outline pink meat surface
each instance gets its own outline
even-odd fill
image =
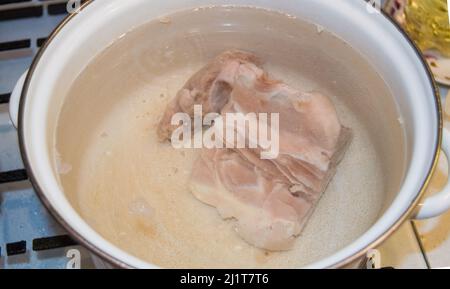
[[[304,93],[290,87],[281,81],[272,79],[268,75],[261,67],[261,63],[254,55],[239,51],[228,51],[221,54],[192,77],[169,105],[160,123],[158,132],[161,139],[168,139],[174,128],[170,124],[171,116],[177,112],[186,112],[192,117],[194,104],[203,104],[203,113],[216,112],[226,118],[227,113],[279,113],[279,155],[273,159],[260,159],[262,148],[204,149],[201,156],[194,166],[191,183],[191,191],[197,199],[216,208],[224,219],[232,219],[236,221],[236,230],[241,237],[254,246],[270,250],[286,250],[291,248],[296,237],[300,234],[313,210],[335,172],[336,168],[351,140],[351,131],[341,125],[333,103],[325,96],[318,93]],[[258,141],[249,134],[243,136],[248,143]],[[248,122],[242,130],[235,129],[237,133],[248,130]]]
[[[203,113],[216,112],[220,112],[222,108],[228,101],[229,94],[232,88],[225,84],[232,79],[224,79],[224,77],[233,77],[233,68],[239,67],[242,64],[248,63],[253,65],[260,62],[254,55],[245,52],[237,51],[226,51],[218,56],[212,61],[192,76],[169,104],[162,118],[158,127],[158,135],[161,140],[169,140],[172,132],[177,127],[171,125],[171,119],[174,114],[178,112],[184,112],[193,117],[194,113],[194,105],[202,105]]]

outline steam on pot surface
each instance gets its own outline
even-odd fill
[[[400,185],[404,168],[404,132],[389,88],[362,55],[321,27],[281,13],[254,8],[232,7],[211,7],[179,12],[150,22],[131,31],[116,41],[93,60],[72,84],[60,114],[55,141],[55,159],[62,186],[71,203],[90,226],[115,245],[142,259],[163,267],[253,267],[270,268],[303,266],[329,255],[353,241],[371,226],[393,198]],[[169,122],[172,114],[183,111],[191,121],[184,132],[203,135],[211,126],[194,127],[195,107],[202,103],[203,113],[214,112],[219,116],[228,112],[279,112],[279,147],[275,158],[260,159],[261,147],[245,149],[231,148],[209,150],[203,147],[175,146],[170,136],[177,127]],[[215,58],[225,51],[240,51],[246,57]],[[288,127],[293,121],[302,125]],[[210,125],[219,125],[217,117]],[[169,112],[168,123],[162,123]],[[269,127],[277,122],[272,118]],[[202,157],[208,161],[199,164]]]

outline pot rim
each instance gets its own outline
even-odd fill
[[[24,107],[29,86],[35,70],[41,57],[50,43],[69,21],[75,17],[84,9],[95,0],[86,0],[80,7],[78,12],[67,15],[50,34],[43,46],[39,50],[33,60],[27,74],[20,98],[18,120],[18,137],[21,156],[30,181],[38,196],[41,201],[50,213],[68,232],[73,237],[81,244],[86,247],[96,255],[115,266],[123,268],[136,268],[107,253],[90,242],[68,224],[64,219],[52,206],[40,187],[36,178],[31,168],[26,150],[23,125],[25,116],[24,111]],[[404,223],[415,211],[424,194],[438,163],[442,138],[443,120],[440,93],[431,71],[422,53],[418,47],[401,26],[394,20],[381,8],[381,13],[400,33],[414,50],[427,75],[428,80],[433,88],[433,95],[435,99],[437,117],[439,122],[437,126],[438,128],[436,145],[433,149],[433,159],[427,175],[416,196],[406,211],[396,220],[394,224],[383,233],[376,239],[354,254],[336,263],[329,266],[329,268],[340,268],[349,264],[362,257],[370,249],[378,246],[382,243]]]

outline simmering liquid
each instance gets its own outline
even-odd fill
[[[321,28],[284,14],[252,8],[213,7],[180,12],[148,23],[131,31],[115,42],[91,62],[72,85],[61,112],[56,138],[56,159],[61,185],[72,204],[89,224],[104,237],[119,247],[142,259],[163,267],[192,267],[205,268],[228,267],[296,267],[305,265],[327,256],[348,244],[367,230],[375,221],[381,212],[389,190],[395,191],[397,184],[385,174],[383,168],[390,167],[389,177],[398,179],[396,166],[401,169],[402,131],[391,96],[383,81],[363,58],[346,44]],[[194,149],[173,149],[170,144],[157,142],[156,127],[166,106],[191,75],[217,54],[231,47],[253,52],[266,61],[265,69],[273,76],[300,90],[316,90],[330,96],[335,104],[342,123],[353,130],[354,138],[337,172],[302,234],[298,237],[294,249],[284,252],[270,252],[253,247],[244,241],[234,232],[232,221],[222,220],[215,209],[198,201],[189,191],[188,184],[193,163],[200,152]],[[387,128],[393,137],[380,141],[379,137]],[[385,160],[379,156],[388,151],[391,158]]]

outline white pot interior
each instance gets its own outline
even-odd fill
[[[133,29],[151,20],[173,12],[198,7],[224,4],[249,5],[284,12],[320,26],[304,23],[301,31],[291,31],[282,23],[271,23],[272,28],[294,36],[295,47],[262,45],[260,49],[254,49],[258,39],[249,37],[240,43],[237,38],[207,39],[199,46],[209,48],[197,55],[200,61],[212,57],[223,50],[239,43],[241,49],[254,50],[268,61],[294,69],[300,67],[307,87],[317,89],[317,86],[354,112],[371,141],[373,157],[362,160],[372,160],[381,175],[372,179],[382,180],[382,185],[372,184],[371,190],[379,195],[359,199],[360,211],[367,213],[366,223],[356,226],[347,221],[358,216],[345,216],[345,205],[334,207],[336,223],[321,223],[320,218],[313,222],[328,232],[336,230],[344,233],[332,235],[311,230],[319,235],[309,239],[310,244],[321,238],[349,235],[349,239],[343,238],[337,247],[328,246],[329,252],[300,256],[309,262],[290,261],[292,266],[324,267],[333,265],[353,255],[383,235],[405,213],[417,196],[426,178],[432,163],[437,142],[438,118],[433,91],[426,72],[415,51],[397,29],[380,14],[369,14],[363,2],[314,0],[282,1],[191,1],[97,0],[66,24],[50,43],[35,69],[28,91],[23,114],[23,134],[26,152],[31,168],[39,186],[53,208],[73,230],[102,251],[129,265],[139,267],[152,267],[150,258],[138,259],[145,243],[145,236],[135,244],[140,249],[123,251],[120,240],[109,237],[119,233],[107,222],[116,218],[114,209],[98,224],[79,204],[79,191],[89,194],[79,182],[101,165],[92,160],[87,164],[93,137],[102,134],[101,124],[123,103],[123,94],[126,88],[142,85],[159,75],[144,74],[153,69],[159,72],[170,71],[171,66],[162,68],[155,64],[159,56],[155,47],[171,39],[185,27],[207,31],[216,27],[203,27],[201,22],[210,23],[207,17],[173,23],[168,33],[152,32],[141,28],[124,38],[134,39],[140,48],[135,52],[142,60],[140,78],[126,78],[126,69],[108,77],[104,76],[132,58],[130,52],[121,54],[120,51],[134,51],[131,46],[132,40],[120,44],[94,61],[103,69],[78,77],[91,61],[112,43]],[[142,172],[144,166],[126,167],[109,173],[99,174],[106,185],[92,190],[114,190],[113,180],[119,180],[132,191],[139,179],[133,177]],[[131,158],[141,158],[142,152],[136,153],[136,142],[128,141],[130,155],[118,156],[116,162],[118,167]],[[347,45],[324,33],[318,33],[321,27],[343,39],[364,57],[356,57]],[[264,26],[263,20],[256,16],[241,28],[257,31],[258,27]],[[64,167],[54,165],[55,141]],[[179,56],[172,65],[181,64],[189,58]],[[133,96],[142,101],[146,96],[135,91]],[[175,262],[168,265],[188,266],[194,263]],[[66,164],[70,173],[59,175]],[[116,123],[126,124],[127,119],[116,119]],[[331,240],[321,240],[321,246],[326,246]],[[71,87],[80,88],[76,94],[72,93]],[[328,202],[339,201],[339,195]],[[86,196],[85,201],[93,201],[92,197]],[[140,177],[143,181],[147,175],[141,173]],[[152,56],[145,49],[156,53]],[[109,203],[108,197],[101,202]],[[356,159],[351,166],[358,165]],[[307,76],[315,81],[310,83]],[[364,140],[359,143],[364,148]]]

